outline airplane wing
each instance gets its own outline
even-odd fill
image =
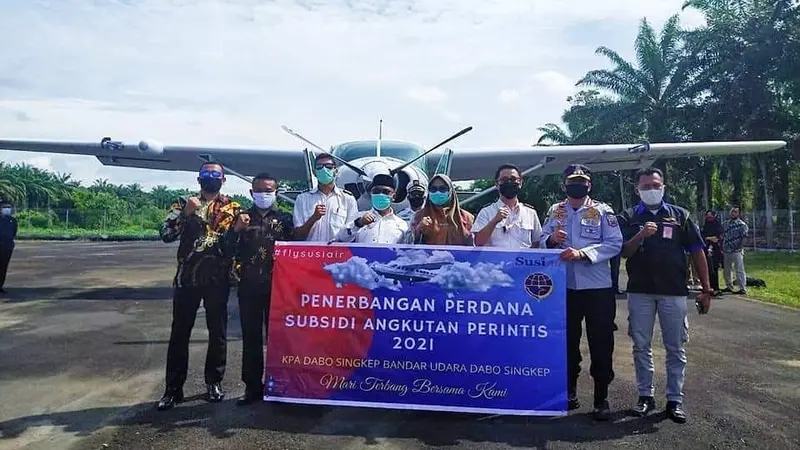
[[[276,175],[283,181],[307,181],[306,158],[304,149],[283,149],[259,147],[219,147],[164,145],[155,141],[125,142],[104,138],[96,142],[17,140],[0,140],[0,150],[22,151],[95,156],[103,165],[110,166],[196,172],[206,159],[211,159],[245,176],[253,176],[262,171],[267,171]]]
[[[405,264],[399,267],[404,270],[408,270],[423,269],[433,270],[438,269],[445,265],[448,265],[454,263],[451,261],[444,261],[440,262],[421,263],[413,264]]]
[[[650,166],[658,159],[691,157],[696,156],[719,156],[773,151],[786,146],[786,141],[732,141],[730,142],[695,142],[640,144],[566,145],[544,145],[525,148],[463,148],[454,150],[450,170],[450,178],[454,181],[463,181],[492,177],[497,166],[504,163],[516,164],[523,171],[541,163],[545,163],[534,174],[541,175],[561,173],[569,164],[578,163],[588,165],[593,172],[636,169]]]

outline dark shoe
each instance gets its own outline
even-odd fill
[[[213,383],[207,385],[207,400],[210,402],[221,402],[224,398],[224,394],[219,383]]]
[[[736,292],[735,293],[735,294],[740,295],[747,295],[747,291],[745,290],[740,290]]]
[[[568,399],[568,410],[572,410],[579,409],[580,407],[580,403],[578,399],[576,394],[569,394]]]
[[[685,411],[684,411],[680,402],[672,401],[667,402],[666,410],[667,416],[673,421],[677,423],[684,423],[687,421],[687,417]]]
[[[639,417],[645,416],[649,413],[654,410],[656,406],[654,398],[649,396],[640,396],[638,400],[636,405],[631,409],[633,415]]]
[[[241,406],[250,405],[250,404],[262,401],[263,397],[261,392],[255,391],[246,391],[244,395],[237,400],[237,405]]]
[[[6,294],[7,292],[4,288],[0,288],[0,294]]]
[[[719,292],[724,293],[731,293],[732,291],[732,289],[727,287],[723,289]]]
[[[595,403],[594,409],[592,413],[593,419],[597,421],[608,421],[610,418],[610,407],[608,401],[604,400],[603,401]]]
[[[176,404],[181,402],[184,398],[183,391],[176,391],[172,392],[168,391],[162,397],[159,401],[157,405],[157,411],[164,411],[173,408]]]

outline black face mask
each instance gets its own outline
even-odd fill
[[[200,186],[203,191],[209,193],[216,193],[220,191],[222,184],[222,180],[217,178],[200,178]]]
[[[425,199],[424,197],[409,197],[409,203],[412,208],[419,208],[424,203]]]
[[[579,199],[583,198],[587,196],[590,188],[586,185],[578,184],[569,184],[565,186],[565,189],[568,197],[575,199]]]
[[[507,199],[515,198],[521,190],[521,185],[511,182],[507,182],[502,184],[498,187],[501,195]]]

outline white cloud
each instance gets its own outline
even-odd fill
[[[437,87],[425,86],[414,86],[416,87],[409,88],[406,93],[407,97],[415,101],[422,103],[442,103],[446,98],[446,93]]]
[[[498,100],[502,103],[514,103],[518,101],[521,96],[520,92],[516,89],[503,89],[498,96]]]
[[[524,0],[443,0],[432,2],[405,0],[276,0],[271,2],[207,0],[187,3],[181,0],[142,0],[135,2],[97,2],[89,0],[54,0],[34,2],[0,1],[0,28],[15,44],[0,47],[0,138],[54,138],[98,141],[103,135],[133,141],[149,137],[171,144],[252,144],[296,148],[299,142],[279,129],[284,123],[324,146],[346,140],[375,137],[378,118],[384,118],[385,137],[413,140],[428,146],[462,126],[471,125],[476,129],[455,144],[467,146],[530,145],[538,125],[558,120],[577,79],[587,71],[609,63],[592,52],[598,45],[610,45],[630,60],[638,21],[645,16],[657,28],[680,8],[683,0],[611,0],[604,2],[577,0],[565,8],[561,3]],[[86,183],[104,177],[113,182],[193,186],[194,175],[105,167],[92,158],[0,152],[5,162],[31,161],[69,172]],[[698,23],[699,13],[683,13],[688,25]],[[232,182],[235,191],[246,191],[245,183]],[[509,105],[516,90],[519,100]]]

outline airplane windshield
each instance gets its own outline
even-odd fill
[[[345,143],[338,146],[332,151],[334,155],[347,161],[351,161],[357,159],[367,157],[372,157],[377,156],[376,141],[358,141]],[[408,162],[424,152],[423,148],[413,143],[381,140],[381,156],[385,156]],[[425,156],[413,164],[421,169],[425,171]]]

